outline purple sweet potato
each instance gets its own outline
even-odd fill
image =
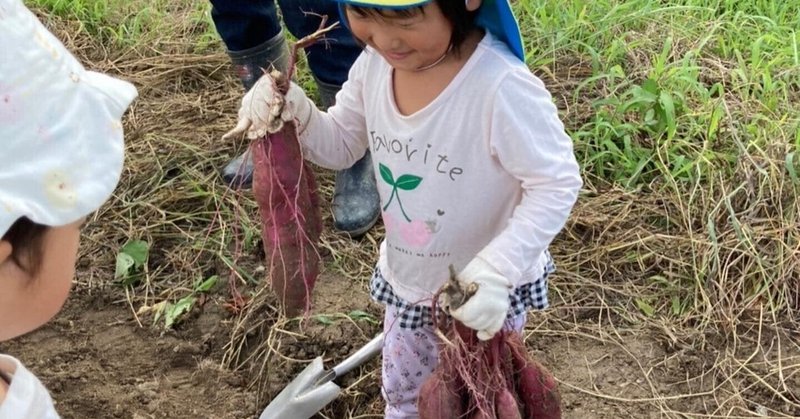
[[[469,419],[497,419],[497,418],[494,414],[494,412],[490,412],[488,413],[481,410],[477,410],[469,416]]]
[[[560,396],[557,383],[553,375],[537,361],[529,357],[521,338],[516,334],[510,334],[506,339],[511,355],[513,364],[516,371],[516,379],[517,393],[521,400],[525,412],[524,419],[561,419],[561,409]]]
[[[253,190],[262,220],[262,236],[271,287],[278,297],[285,313],[291,316],[310,311],[311,294],[319,271],[319,254],[317,250],[317,243],[320,236],[322,225],[314,174],[304,159],[294,121],[286,121],[279,130],[254,141],[251,147],[254,164]],[[296,59],[299,49],[307,47],[320,39],[336,25],[325,28],[326,17],[322,21],[318,31],[296,42],[292,49],[286,74],[273,73],[273,80],[278,91],[284,95],[288,91],[295,68]]]
[[[509,389],[504,388],[495,395],[495,406],[497,419],[522,419],[520,409],[517,401]]]
[[[418,400],[418,410],[420,419],[458,418],[464,416],[464,408],[461,397],[459,385],[453,376],[446,376],[443,369],[439,368],[424,382],[420,389]]]
[[[421,389],[420,400],[425,399],[425,406],[420,405],[420,417],[457,417],[447,413],[453,410],[441,407],[456,399],[460,400],[466,412],[465,417],[472,419],[561,419],[560,398],[556,381],[546,368],[530,357],[519,334],[513,331],[501,331],[488,341],[479,341],[475,332],[452,318],[440,316],[438,308],[439,294],[444,293],[450,310],[455,309],[474,294],[476,290],[464,289],[457,280],[455,271],[451,265],[451,278],[433,298],[434,326],[446,338],[440,343],[439,362],[434,374],[440,377],[455,377],[461,385],[456,388],[458,397],[453,397],[452,390],[442,394],[442,390],[432,391],[431,386]]]
[[[277,295],[287,315],[295,315],[309,308],[310,295],[319,272],[319,258],[316,247],[320,232],[321,218],[316,196],[315,183],[310,167],[304,162],[293,123],[289,121],[280,131],[269,135],[262,141],[255,142],[251,148],[254,164],[253,192],[262,217],[262,235],[272,289]]]

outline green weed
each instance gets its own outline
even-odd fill
[[[122,285],[127,286],[136,285],[142,279],[143,269],[148,261],[149,247],[147,242],[140,240],[133,240],[126,243],[119,251],[116,258],[116,264],[115,279],[121,281]]]
[[[215,275],[203,280],[197,281],[189,294],[179,299],[174,304],[165,300],[153,306],[154,315],[153,322],[155,325],[163,315],[164,321],[164,328],[169,329],[179,322],[181,317],[190,312],[202,294],[208,293],[218,283],[219,277]]]
[[[643,225],[629,224],[630,229],[645,228],[644,238],[674,237],[672,244],[656,249],[637,242],[622,264],[612,269],[630,273],[649,265],[644,256],[653,254],[662,261],[682,261],[679,267],[658,266],[652,281],[640,281],[649,291],[632,300],[632,308],[649,317],[668,316],[734,322],[757,302],[779,311],[797,307],[797,271],[790,262],[797,239],[791,227],[800,221],[797,199],[800,110],[800,3],[763,0],[679,0],[670,2],[601,0],[585,1],[526,0],[515,4],[527,42],[529,67],[543,76],[565,107],[564,117],[590,189],[622,188],[645,199],[669,202],[670,210]],[[633,278],[620,277],[621,284]]]

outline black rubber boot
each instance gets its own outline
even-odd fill
[[[361,236],[374,226],[380,214],[380,200],[378,195],[370,151],[368,149],[366,154],[349,168],[336,173],[334,194],[332,208],[335,228],[354,238]],[[332,106],[340,86],[329,84],[316,80],[320,101],[324,108]]]
[[[228,53],[235,71],[247,92],[265,72],[274,68],[285,73],[288,65],[289,49],[282,32],[271,39],[253,48],[241,51],[229,51]],[[222,176],[225,183],[233,188],[248,188],[252,185],[253,171],[253,161],[248,151],[230,161],[222,170]]]

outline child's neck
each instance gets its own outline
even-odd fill
[[[453,80],[475,51],[483,36],[483,31],[476,30],[469,34],[458,50],[450,49],[441,60],[416,71],[401,70],[393,69],[393,88],[396,105],[401,114],[410,115],[422,109],[433,101]]]

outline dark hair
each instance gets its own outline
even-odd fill
[[[451,48],[457,53],[471,31],[476,28],[475,19],[477,15],[477,11],[467,11],[464,0],[433,0],[438,6],[447,20],[452,24],[452,33],[450,41]],[[362,16],[378,16],[389,19],[398,18],[402,19],[415,16],[419,13],[424,13],[424,5],[416,6],[402,9],[394,8],[371,7],[351,5],[349,4],[344,7]],[[346,19],[346,15],[342,17]]]
[[[2,237],[2,240],[7,241],[11,244],[12,248],[11,258],[27,272],[32,275],[36,275],[40,267],[42,259],[42,243],[45,233],[50,227],[35,223],[26,217],[22,217],[17,220]]]

